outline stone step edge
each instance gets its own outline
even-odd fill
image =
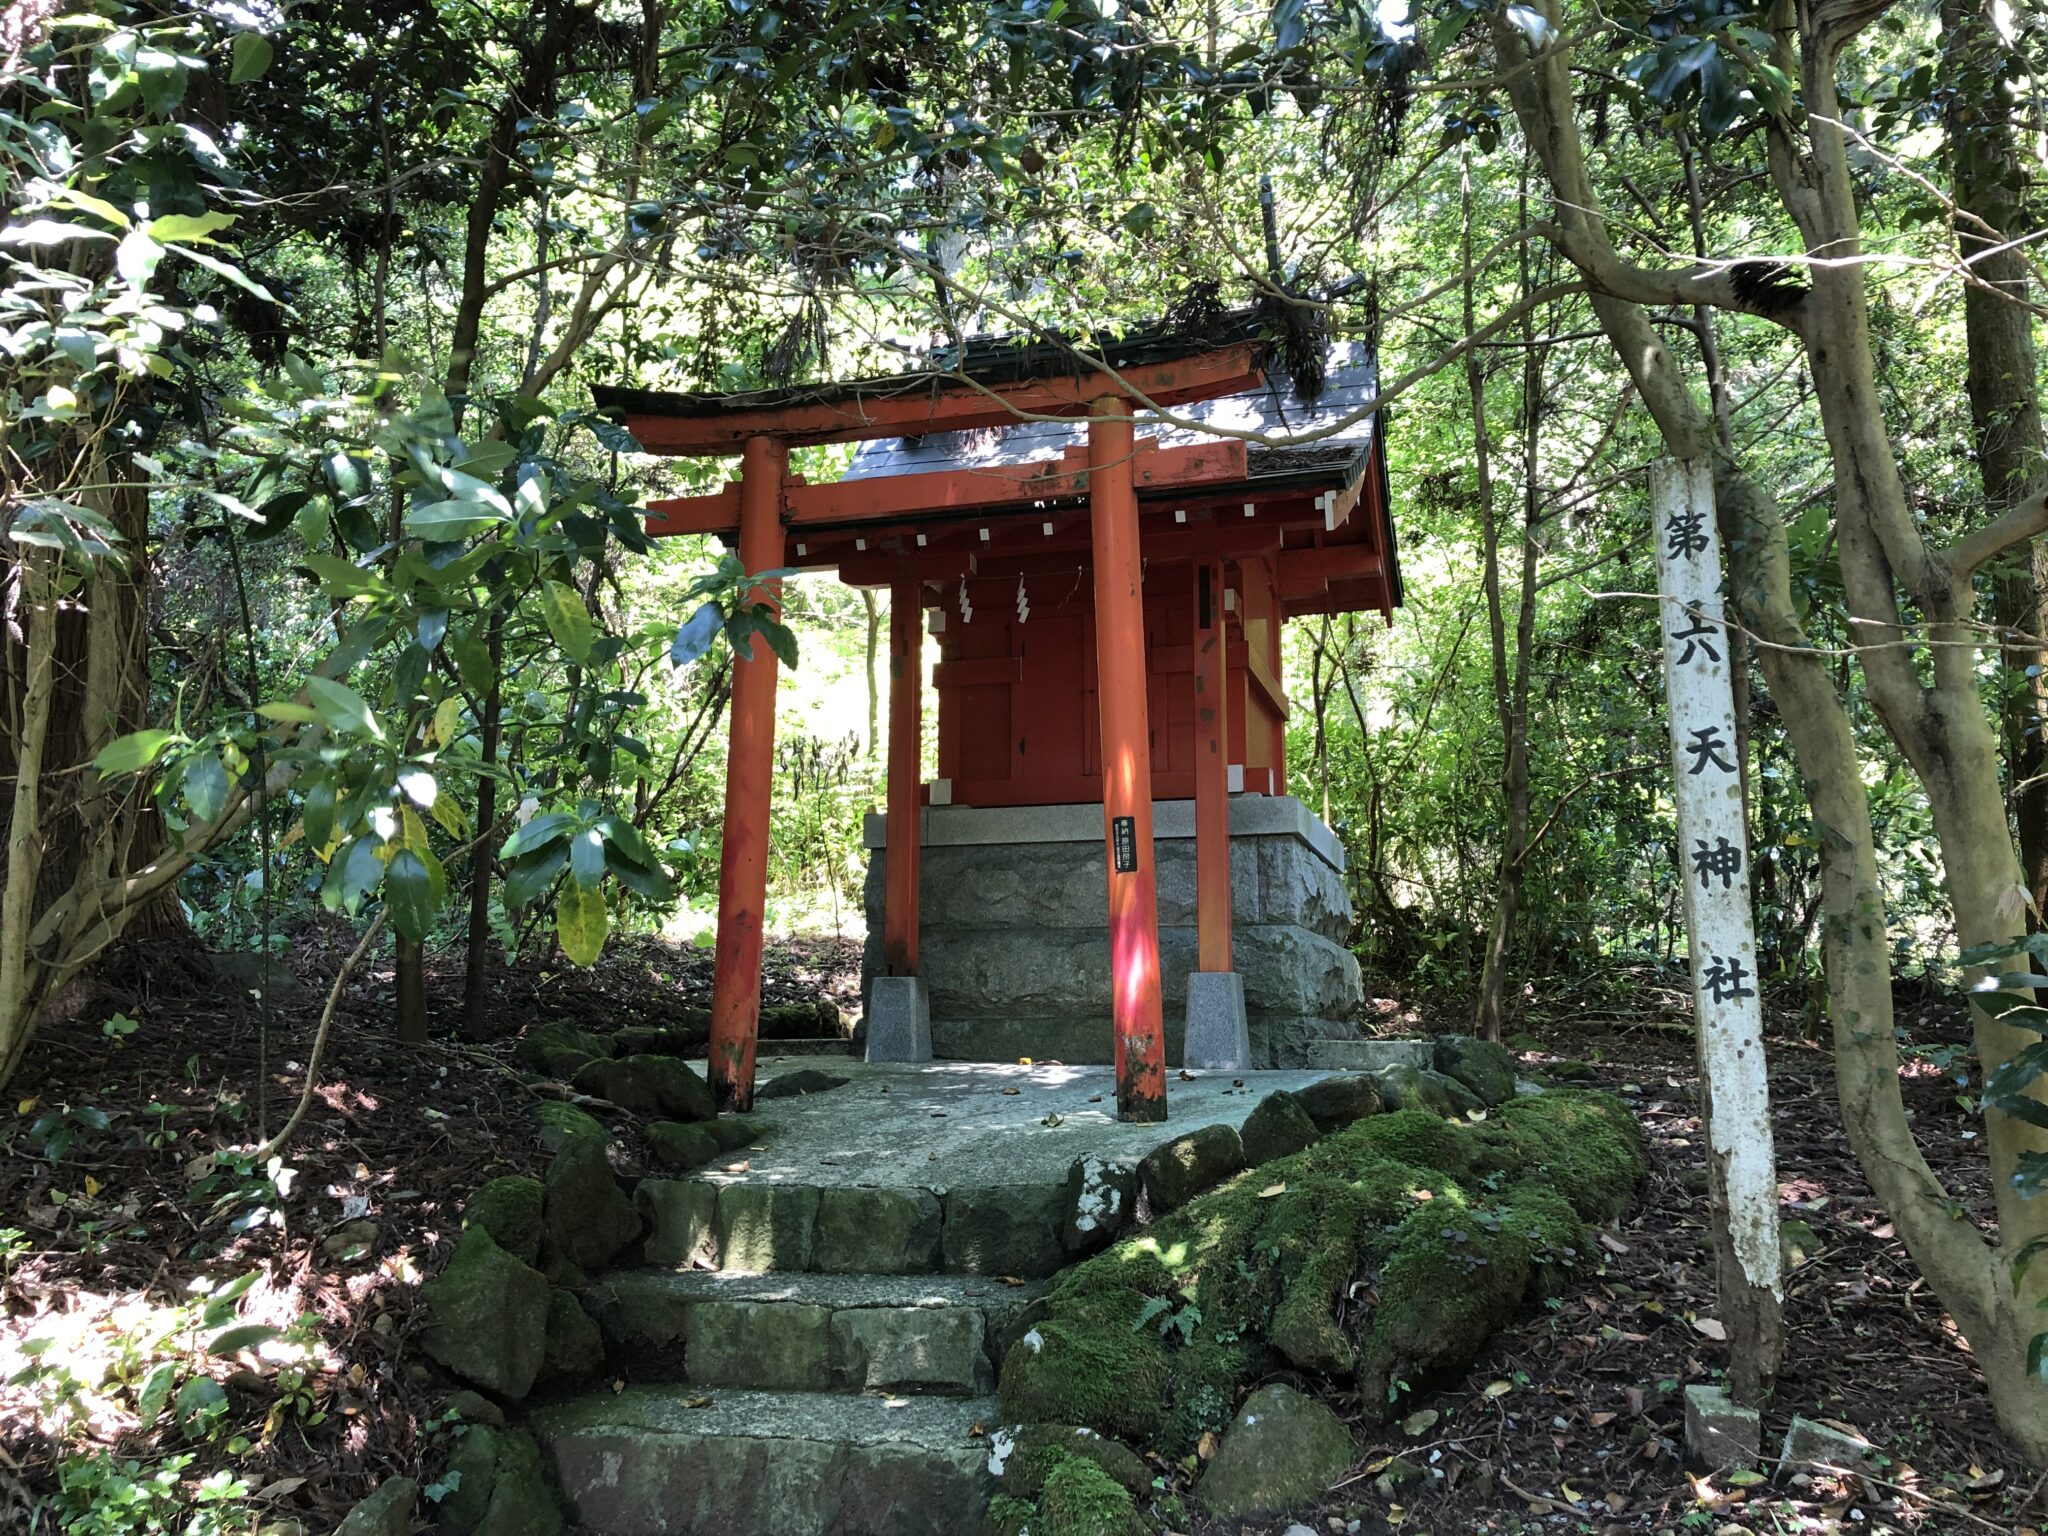
[[[579,1527],[613,1536],[906,1536],[952,1536],[978,1528],[993,1486],[986,1433],[995,1427],[996,1404],[990,1399],[888,1399],[796,1393],[715,1392],[701,1409],[682,1406],[697,1398],[670,1390],[630,1388],[619,1394],[598,1394],[537,1412],[532,1423]]]
[[[936,1288],[900,1277],[704,1275],[644,1270],[619,1272],[583,1289],[580,1299],[598,1326],[611,1367],[636,1381],[685,1383],[713,1388],[853,1394],[876,1391],[916,1396],[972,1396],[993,1390],[999,1360],[1034,1317],[1039,1286],[996,1292],[994,1282],[951,1281]]]
[[[641,1179],[634,1196],[647,1227],[642,1259],[650,1265],[766,1273],[797,1272],[888,1275],[1048,1276],[1103,1245],[1133,1214],[1137,1176],[1133,1165],[1083,1158],[1058,1182],[939,1189],[910,1186],[775,1184],[701,1177]]]

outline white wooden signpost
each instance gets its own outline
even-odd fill
[[[1705,464],[1664,459],[1650,470],[1674,782],[1712,1192],[1724,1252],[1719,1267],[1723,1311],[1735,1352],[1732,1375],[1754,1393],[1775,1368],[1782,1299],[1777,1187],[1751,907],[1750,868],[1730,671],[1738,653],[1723,623],[1722,564],[1710,470]]]

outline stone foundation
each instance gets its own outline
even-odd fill
[[[939,1058],[977,1060],[1055,1059],[1076,1064],[1112,1058],[1105,852],[1101,806],[1088,804],[1013,808],[937,806],[922,809],[921,969],[929,989],[933,1052]],[[1234,964],[1243,979],[1254,1067],[1304,1066],[1314,1041],[1355,1037],[1362,992],[1358,962],[1344,946],[1354,917],[1343,879],[1344,851],[1332,832],[1294,798],[1244,795],[1231,799]],[[1180,1064],[1188,974],[1196,969],[1195,851],[1191,800],[1154,803],[1167,1060]],[[886,816],[870,814],[863,831],[870,858],[864,898],[869,933],[863,983],[881,969]]]

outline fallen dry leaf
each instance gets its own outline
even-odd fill
[[[1716,1341],[1726,1341],[1728,1336],[1725,1325],[1713,1318],[1695,1318],[1692,1323],[1693,1328],[1703,1336]]]

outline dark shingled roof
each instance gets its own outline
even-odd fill
[[[1334,426],[1377,395],[1377,366],[1373,349],[1365,342],[1348,342],[1331,349],[1323,391],[1312,401],[1303,401],[1291,380],[1275,367],[1260,388],[1174,408],[1170,415],[1200,425],[1195,428],[1160,422],[1141,411],[1135,422],[1140,435],[1155,437],[1162,448],[1216,440],[1212,427],[1290,436]],[[844,479],[857,480],[938,470],[1040,462],[1086,446],[1087,423],[1077,420],[1031,420],[1008,426],[860,443]],[[1363,471],[1377,432],[1376,414],[1337,429],[1331,436],[1293,447],[1271,448],[1252,443],[1247,451],[1250,478],[1273,489],[1296,477],[1307,483],[1348,483]]]
[[[1073,339],[1048,333],[991,335],[968,338],[960,347],[936,349],[930,368],[904,374],[791,387],[726,393],[657,391],[600,385],[591,388],[600,409],[686,417],[901,397],[968,379],[990,387],[1088,373],[1103,365],[1116,371],[1197,356],[1220,348],[1260,339],[1261,329],[1256,311],[1249,308],[1224,313],[1197,334],[1154,321],[1118,332]]]

